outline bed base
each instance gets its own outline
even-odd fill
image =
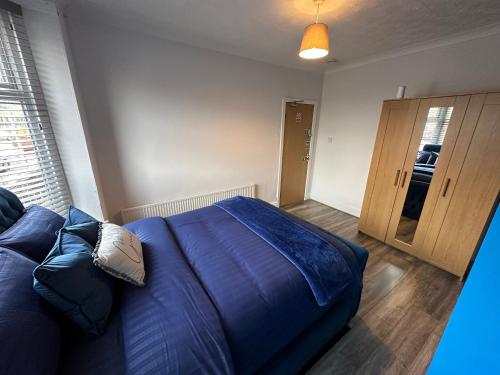
[[[256,372],[256,374],[267,375],[283,375],[302,374],[313,367],[349,330],[348,324],[352,317],[353,311],[352,301],[343,300],[339,302],[331,309],[319,320],[312,324],[309,328],[277,354]]]

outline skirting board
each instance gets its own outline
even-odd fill
[[[345,203],[340,202],[328,199],[324,199],[315,195],[311,195],[311,199],[323,204],[351,215],[359,218],[361,213],[361,208],[345,204]]]

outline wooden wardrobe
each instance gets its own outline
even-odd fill
[[[481,94],[435,97],[384,101],[368,178],[359,225],[359,230],[377,239],[400,249],[461,277],[466,271],[499,194],[500,186],[500,93]]]

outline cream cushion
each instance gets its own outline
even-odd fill
[[[94,264],[111,275],[129,282],[137,286],[144,286],[145,271],[144,266],[141,242],[135,235],[123,227],[110,223],[100,223],[98,241],[93,253]]]

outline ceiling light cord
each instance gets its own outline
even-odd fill
[[[319,11],[320,5],[318,2],[317,6],[317,10],[315,23],[317,24],[319,19]]]

